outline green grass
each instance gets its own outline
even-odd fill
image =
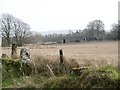
[[[80,74],[75,73],[75,72],[60,73],[54,74],[56,75],[55,77],[51,76],[50,76],[49,72],[46,67],[45,65],[46,64],[42,62],[44,61],[40,62],[39,63],[37,68],[38,72],[38,73],[33,74],[29,74],[29,76],[23,75],[21,73],[18,66],[10,65],[3,64],[2,72],[3,76],[3,80],[2,84],[3,88],[48,88],[52,89],[57,88],[88,88],[88,89],[100,87],[103,88],[109,88],[118,87],[118,84],[120,84],[120,72],[116,69],[111,66],[104,66],[99,68],[93,69],[93,68],[82,70]],[[50,63],[52,64],[50,65],[53,69],[53,72],[55,72],[54,70],[57,70],[53,67],[57,68],[54,64]],[[42,66],[46,69],[41,69],[43,68],[39,65],[44,65]],[[71,70],[66,70],[69,71]],[[32,70],[32,67],[31,68]]]
[[[118,83],[119,79],[118,77],[120,74],[120,72],[118,76],[118,72],[115,69],[107,67],[102,67],[104,68],[100,68],[100,69],[87,71],[82,73],[83,74],[79,76],[73,75],[67,75],[59,77],[51,78],[43,84],[44,87],[51,88],[90,88],[88,89],[93,88],[99,88],[97,87],[104,88],[111,88],[116,87],[114,88],[118,87]]]

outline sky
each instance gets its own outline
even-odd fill
[[[0,0],[0,15],[7,13],[11,14],[26,23],[30,25],[32,31],[36,31],[43,32],[47,31],[72,30],[79,29],[83,30],[89,22],[97,19],[103,21],[105,25],[105,30],[110,30],[113,23],[117,23],[118,19],[118,1],[120,0]]]

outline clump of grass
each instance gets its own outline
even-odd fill
[[[7,58],[3,58],[2,61],[2,73],[3,75],[2,76],[4,77],[8,75],[8,77],[10,73],[11,74],[16,77],[17,76],[19,76],[17,74],[21,71],[19,70],[20,66],[19,59],[13,59]]]
[[[115,69],[111,68],[110,69],[107,65],[107,67],[103,67],[98,69],[93,69],[82,72],[83,73],[79,76],[71,75],[64,76],[53,78],[51,78],[43,84],[44,87],[51,88],[89,88],[87,89],[94,88],[99,88],[97,87],[104,88],[117,88],[118,86],[118,80],[119,82],[118,74],[119,74]]]
[[[48,60],[41,56],[35,56],[33,59],[31,66],[33,70],[34,68],[35,74],[39,74],[47,76],[49,76],[49,74],[47,66]]]
[[[64,76],[51,78],[44,83],[43,82],[43,87],[46,88],[63,88],[70,87],[68,88],[75,87],[76,80],[78,83],[77,79],[78,81],[77,77],[69,76],[70,75],[66,76],[68,75]]]
[[[82,81],[82,85],[84,85],[81,87],[86,88],[99,88],[97,87],[104,88],[111,88],[116,87],[114,88],[118,87],[118,78],[119,80],[118,76],[118,72],[115,70],[111,68],[107,67],[104,68],[104,67],[101,68],[96,70],[92,70],[89,74],[90,75],[86,75],[88,76]]]
[[[32,78],[29,76],[25,76],[18,78],[14,78],[13,82],[11,82],[13,83],[6,87],[9,88],[37,88],[37,84],[34,83],[33,78]]]
[[[62,74],[65,74],[70,73],[72,67],[78,66],[77,62],[74,60],[73,59],[68,61],[64,56],[64,61],[62,67],[61,66],[60,61],[59,63],[59,59],[55,60],[51,61],[53,60],[49,60],[42,56],[35,56],[33,59],[32,65],[36,70],[37,73],[41,74],[45,74],[46,76],[50,76],[50,73],[48,69],[47,64],[48,64],[55,75],[58,76]],[[61,69],[63,70],[60,70]]]

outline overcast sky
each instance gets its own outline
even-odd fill
[[[118,19],[118,1],[120,0],[0,0],[0,14],[7,13],[11,14],[16,17],[20,19],[24,22],[30,25],[32,31],[41,31],[39,32],[48,31],[60,30],[79,29],[84,29],[88,23],[89,22],[97,19],[103,21],[105,25],[105,29],[108,30],[111,28],[111,24],[116,23]]]

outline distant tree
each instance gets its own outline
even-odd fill
[[[89,24],[87,26],[87,32],[88,34],[97,38],[101,38],[103,35],[104,33],[105,35],[104,27],[104,23],[100,20],[95,20],[91,22],[89,22]]]
[[[31,44],[38,43],[42,43],[43,36],[38,32],[33,32],[32,30],[30,37],[28,39],[27,43],[33,43]]]
[[[0,20],[0,30],[2,34],[2,36],[5,38],[3,39],[7,41],[7,45],[10,46],[11,42],[12,41],[16,43],[20,46],[21,46],[25,43],[26,43],[27,38],[29,37],[31,32],[30,31],[30,26],[27,24],[23,22],[17,18],[9,14],[2,14]]]
[[[74,31],[70,30],[68,31],[69,35],[73,34],[73,32]]]
[[[110,39],[117,40],[118,40],[118,33],[120,25],[115,23],[113,25],[112,23],[112,28],[109,35]]]
[[[82,30],[78,30],[74,33],[77,35],[81,35],[82,34]]]
[[[23,44],[27,42],[27,40],[30,36],[31,34],[30,30],[30,26],[29,25],[25,23],[20,20],[15,20],[13,24],[14,24],[13,35],[14,33],[15,40],[18,45],[18,46],[22,46]]]
[[[0,30],[2,35],[7,42],[7,45],[10,46],[11,40],[11,38],[10,38],[12,34],[12,29],[13,29],[12,25],[13,19],[14,17],[12,15],[8,14],[3,14],[0,19]]]

